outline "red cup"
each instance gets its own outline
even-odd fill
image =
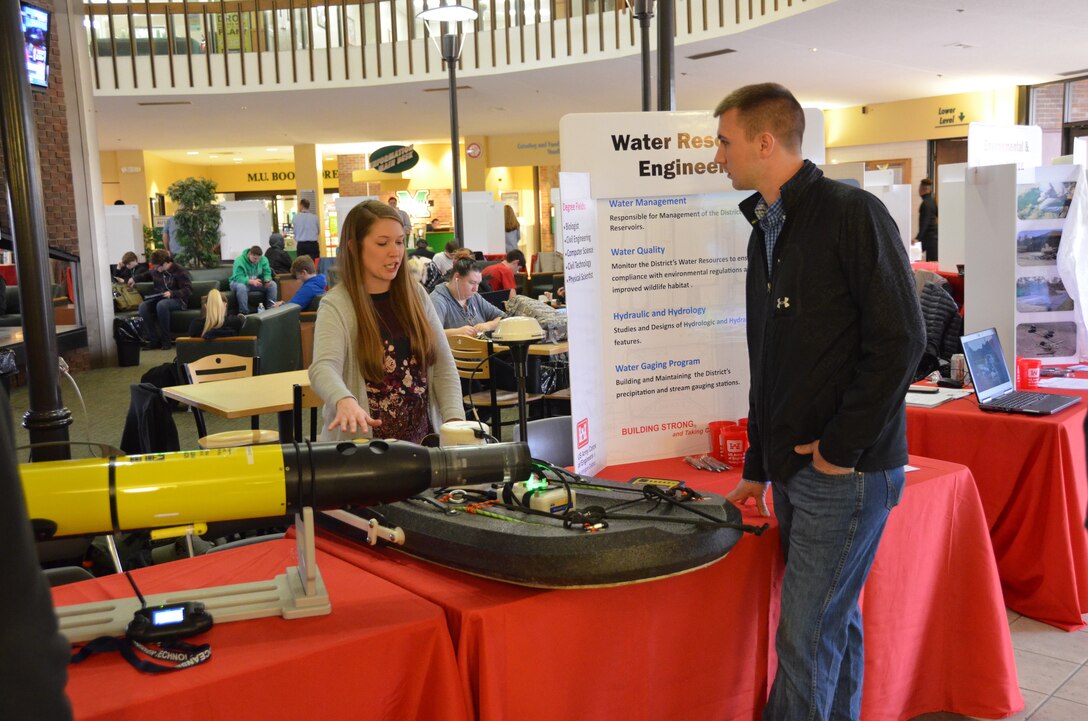
[[[1042,365],[1042,360],[1037,358],[1023,358],[1018,361],[1017,366],[1021,385],[1017,387],[1027,390],[1033,390],[1039,387],[1040,374]]]
[[[721,432],[721,445],[724,455],[723,461],[736,468],[743,466],[745,453],[748,447],[747,430],[739,426],[724,428]]]
[[[711,440],[711,455],[720,460],[724,460],[724,454],[720,440],[720,433],[725,427],[736,426],[735,421],[725,420],[710,422],[708,430]]]
[[[745,418],[741,418],[737,421],[737,425],[743,428],[747,428],[748,423],[748,419],[746,416]]]
[[[1014,388],[1018,390],[1023,389],[1023,385],[1021,367],[1022,362],[1026,359],[1022,357],[1015,357],[1015,369]]]

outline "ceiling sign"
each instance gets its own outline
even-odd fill
[[[374,151],[369,155],[368,162],[370,169],[388,173],[401,173],[414,167],[418,162],[419,156],[412,145],[404,146],[393,145],[380,148]]]

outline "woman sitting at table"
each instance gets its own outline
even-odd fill
[[[425,291],[411,276],[406,267],[405,236],[401,218],[395,209],[372,199],[351,209],[342,226],[339,263],[341,282],[329,291],[319,308],[315,328],[314,353],[309,372],[312,387],[323,400],[325,424],[319,440],[325,441],[371,436],[374,427],[381,436],[419,443],[425,436],[437,430],[444,421],[464,419],[458,374],[439,318]]]
[[[503,315],[502,311],[479,295],[478,291],[481,280],[481,273],[474,259],[467,257],[461,257],[454,264],[450,280],[438,286],[430,295],[441,321],[447,337],[459,335],[475,336],[494,329]]]
[[[227,301],[218,289],[213,289],[207,294],[205,309],[205,317],[195,319],[190,323],[189,334],[192,338],[203,338],[208,340],[239,335],[245,320],[245,316],[240,314],[228,315],[227,310]]]

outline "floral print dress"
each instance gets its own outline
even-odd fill
[[[370,295],[378,312],[384,349],[383,363],[385,375],[380,382],[366,382],[369,415],[383,423],[374,429],[376,437],[397,439],[417,443],[433,431],[428,411],[426,367],[420,365],[411,350],[410,340],[395,313],[388,293]]]

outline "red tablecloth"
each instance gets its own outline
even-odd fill
[[[371,549],[322,532],[318,547],[439,604],[446,611],[464,687],[479,719],[543,720],[584,718],[625,720],[690,719],[758,720],[774,669],[773,630],[777,623],[777,586],[783,569],[776,527],[759,537],[745,536],[724,560],[691,573],[652,582],[604,589],[557,591],[530,589],[478,578],[420,561],[390,549]],[[898,721],[938,709],[985,717],[1004,717],[1022,708],[1009,634],[982,512],[969,471],[953,464],[917,459],[925,468],[910,475],[902,508],[894,513],[865,591],[864,608],[867,639],[865,719]],[[697,478],[697,487],[722,492],[736,484],[737,474],[699,474],[675,459],[608,469],[601,476],[624,480],[634,475]]]
[[[205,664],[166,675],[139,674],[116,654],[97,655],[70,669],[67,690],[77,719],[156,719],[244,721],[250,719],[443,719],[462,721],[469,716],[461,694],[447,629],[440,608],[381,579],[319,552],[318,564],[330,595],[333,611],[329,615],[289,621],[272,618],[221,624],[195,640],[211,642],[213,658]],[[144,594],[269,579],[295,563],[294,541],[277,541],[135,571],[134,576]],[[132,596],[132,589],[123,577],[111,577],[55,588],[53,597],[58,605]]]
[[[1088,490],[1083,425],[1088,404],[1088,391],[1082,404],[1053,416],[1042,417],[981,412],[973,395],[932,409],[908,407],[908,440],[910,452],[963,464],[971,468],[984,508],[1007,606],[1017,612],[1069,631],[1084,626],[1081,614],[1088,613],[1088,532],[1085,528],[1085,512]]]

